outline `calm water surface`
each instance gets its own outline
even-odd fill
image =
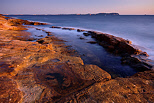
[[[130,40],[141,49],[146,52],[151,56],[148,58],[154,60],[154,16],[78,16],[54,15],[56,16],[46,15],[33,16],[29,15],[14,15],[10,17],[13,17],[29,20],[36,21],[51,23],[51,25],[42,26],[38,26],[36,27],[42,28],[46,29],[45,30],[53,32],[56,36],[61,38],[67,41],[69,41],[65,43],[72,46],[75,49],[80,52],[81,55],[85,55],[86,56],[82,56],[82,58],[86,64],[95,64],[102,68],[108,72],[114,77],[114,75],[122,76],[123,77],[127,76],[132,75],[138,71],[134,70],[128,66],[121,65],[120,60],[122,58],[113,55],[106,52],[103,47],[102,47],[97,44],[89,44],[85,42],[93,40],[92,38],[88,37],[84,37],[82,33],[79,33],[75,31],[48,28],[52,26],[55,26],[70,27],[86,29],[87,30],[92,30],[99,31],[121,37]],[[40,34],[33,29],[28,30],[36,35]],[[86,39],[84,40],[80,40],[79,37],[82,36]]]

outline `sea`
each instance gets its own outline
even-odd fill
[[[36,26],[34,27],[40,28],[53,33],[59,38],[64,40],[67,41],[66,44],[72,46],[72,48],[78,51],[82,56],[82,58],[85,64],[93,64],[97,65],[111,74],[113,78],[118,76],[123,77],[129,76],[134,74],[138,71],[126,65],[122,65],[120,59],[122,58],[109,53],[102,47],[97,44],[90,44],[86,42],[91,41],[93,41],[93,38],[89,37],[85,37],[84,36],[81,32],[77,32],[74,30],[66,30],[49,28],[52,26],[69,27],[79,29],[98,31],[101,32],[106,33],[132,41],[132,44],[143,51],[147,52],[149,55],[148,59],[151,60],[150,64],[153,64],[154,58],[154,15],[119,15],[115,16],[111,15],[103,16],[105,15],[6,15],[9,17],[13,17],[26,20],[43,22],[48,23],[50,24],[48,25],[42,25]],[[28,31],[35,35],[42,35],[46,36],[46,34],[42,32],[37,31],[34,29],[29,29]],[[80,37],[84,37],[86,39],[83,40],[79,39]]]

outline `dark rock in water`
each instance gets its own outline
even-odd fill
[[[36,28],[36,30],[40,30],[42,29]]]
[[[141,52],[140,55],[147,56],[148,58],[149,55],[145,52]]]
[[[64,30],[75,30],[75,28],[61,28]]]
[[[26,20],[24,23],[26,25],[34,25],[34,22],[30,22]]]
[[[89,36],[91,34],[87,33],[83,33],[84,36]]]
[[[35,41],[41,44],[45,41],[41,39],[37,39],[39,40]]]
[[[126,64],[129,65],[134,68],[140,71],[150,70],[152,67],[153,66],[143,61],[136,57],[130,56],[124,56],[124,58],[123,56],[121,60],[122,64]]]
[[[52,32],[44,31],[47,33],[51,33]]]
[[[32,41],[36,40],[36,38],[30,38],[26,41]]]
[[[134,57],[130,56],[132,55],[141,56],[139,57],[143,56],[147,57],[149,55],[145,52],[142,52],[142,51],[136,48],[132,45],[131,46],[131,41],[123,39],[123,38],[113,36],[113,35],[103,33],[92,31],[88,31],[88,34],[90,34],[92,38],[95,38],[99,44],[105,48],[109,51],[117,55],[118,55],[122,56],[122,64],[126,64],[131,66],[131,67],[141,71],[143,71],[151,69],[152,67],[151,65],[147,65],[145,58],[144,61],[141,59]],[[126,53],[127,55],[125,55]],[[124,54],[125,56],[123,56]]]
[[[45,32],[47,31],[43,30],[41,31]]]
[[[109,34],[106,34],[98,32],[92,31],[88,31],[89,34],[94,38],[98,40],[99,43],[100,41],[99,45],[100,44],[106,48],[110,49],[111,46],[114,46],[114,50],[117,50],[118,52],[118,54],[128,53],[129,54],[140,54],[141,52],[141,51],[135,48],[131,45],[131,41],[123,39],[123,38],[113,36]]]
[[[86,43],[95,44],[98,42],[94,41],[89,41]]]
[[[114,51],[115,49],[115,47],[111,45],[110,45],[107,47],[109,51]]]
[[[28,25],[47,25],[47,23],[34,22],[28,21],[29,20],[24,20],[23,24]]]
[[[38,37],[43,37],[43,35],[39,35]]]
[[[51,26],[53,27],[49,27],[52,28],[62,28],[57,26]]]
[[[51,32],[45,31],[49,37],[50,36],[53,34]]]
[[[39,39],[35,42],[37,42],[41,44],[49,44],[55,41],[61,42],[65,42],[64,41],[59,39],[54,36],[47,36],[44,38]]]
[[[48,25],[46,23],[34,22],[34,25]]]
[[[69,28],[69,30],[77,30],[74,28]]]
[[[46,35],[50,36],[53,34],[49,33]]]
[[[77,29],[77,32],[84,32],[86,30]]]
[[[81,37],[78,39],[86,39],[82,37]]]

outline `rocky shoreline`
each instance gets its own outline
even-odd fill
[[[154,102],[154,72],[151,68],[147,70],[143,72],[138,73],[130,77],[126,78],[121,78],[111,79],[111,75],[97,66],[95,65],[85,65],[80,57],[77,56],[74,50],[68,49],[63,40],[60,40],[51,33],[47,31],[43,31],[48,35],[44,38],[40,39],[35,42],[27,41],[29,40],[33,40],[30,33],[26,32],[27,27],[22,25],[24,21],[15,19],[11,20],[1,15],[0,18],[0,76],[0,101],[3,103],[16,103],[20,102],[24,103],[28,102],[29,103],[33,102],[40,103],[46,103],[44,102],[54,103],[58,102],[59,103],[70,102],[74,103],[79,102],[104,102],[108,103],[112,102],[116,103],[127,102]],[[129,63],[133,58],[128,59],[128,57],[135,54],[135,58],[140,55],[147,56],[146,53],[136,50],[133,52],[128,52],[129,56],[124,56],[125,63]],[[100,44],[103,42],[96,37],[101,35],[91,31],[87,32],[84,30],[79,30],[78,28],[78,32],[84,32],[92,36],[97,39]],[[113,42],[109,42],[115,39],[114,44],[119,39],[111,36],[109,40],[106,45],[110,52],[110,46]],[[124,42],[126,45],[131,43],[128,41],[121,41],[124,39],[120,39],[120,41]],[[72,28],[62,28],[65,30],[75,30]],[[121,49],[121,45],[116,47],[119,48],[118,55]],[[41,23],[35,23],[41,25],[46,25]],[[34,21],[31,25],[35,25]],[[102,44],[104,48],[105,44]],[[111,51],[115,51],[113,48]],[[122,52],[121,55],[125,55]],[[137,63],[133,61],[135,64]],[[137,60],[141,61],[140,59]]]
[[[123,64],[125,64],[131,66],[131,67],[140,71],[143,71],[152,69],[153,65],[148,62],[149,61],[148,57],[149,55],[145,52],[142,51],[134,46],[131,41],[123,39],[123,38],[118,37],[108,34],[100,32],[93,31],[89,31],[80,29],[70,28],[53,26],[50,28],[56,28],[66,30],[77,30],[77,32],[83,32],[83,35],[86,36],[90,36],[96,40],[94,41],[90,41],[86,43],[89,43],[93,44],[97,43],[102,46],[109,52],[122,57],[121,62]],[[80,39],[85,39],[82,37],[80,37]]]

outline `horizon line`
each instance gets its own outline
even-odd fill
[[[92,14],[94,13],[81,14],[77,13],[71,14],[65,13],[67,14],[29,14],[25,13],[27,14],[1,14],[4,15],[96,15],[100,13]],[[154,14],[121,14],[117,13],[120,15],[154,15]],[[105,14],[109,14],[111,13],[107,13]],[[114,15],[117,16],[119,15]]]

